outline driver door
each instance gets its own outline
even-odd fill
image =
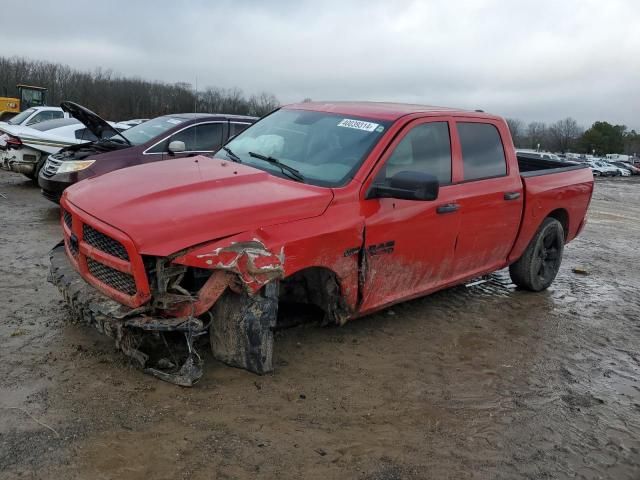
[[[361,200],[365,217],[365,262],[360,310],[365,313],[397,301],[424,294],[446,283],[451,275],[456,241],[460,219],[456,206],[456,186],[452,184],[452,145],[451,141],[452,121],[447,117],[430,117],[412,121],[392,143],[376,167],[373,183],[382,182],[401,171],[422,172],[433,175],[439,179],[439,197],[433,201],[425,201],[388,198],[373,198]]]

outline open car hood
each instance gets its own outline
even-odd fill
[[[129,141],[125,138],[112,126],[98,115],[90,110],[74,102],[66,101],[61,103],[61,108],[83,124],[99,139],[105,139],[117,136],[123,139],[127,144],[131,145]]]

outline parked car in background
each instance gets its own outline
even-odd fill
[[[26,126],[32,126],[38,123],[50,120],[69,118],[69,114],[59,107],[47,106],[43,106],[41,107],[31,107],[14,116],[5,122],[0,122],[0,129],[3,125]]]
[[[519,157],[544,160],[552,161],[562,163],[570,164],[574,164],[578,163],[561,156],[552,153],[546,152],[538,152],[531,150],[516,150],[516,153]]]
[[[111,126],[94,112],[72,102],[64,102],[63,107],[88,127],[100,140],[89,144],[70,146],[48,157],[44,166],[39,173],[38,182],[45,197],[57,203],[65,188],[81,180],[115,170],[140,164],[202,154],[213,154],[231,137],[241,132],[256,121],[256,117],[220,114],[173,114],[160,117],[147,121],[115,135]],[[111,134],[107,137],[103,136],[105,131]]]
[[[98,140],[94,133],[75,118],[62,118],[54,120],[49,120],[35,124],[29,127],[17,125],[0,125],[0,168],[5,170],[23,174],[37,182],[37,177],[48,156],[66,147]],[[110,122],[119,132],[130,127],[124,125],[116,124]]]
[[[632,175],[636,175],[640,174],[640,168],[636,166],[626,162],[618,161],[610,161],[611,164],[620,168],[628,170]]]
[[[622,175],[617,167],[613,166],[601,160],[597,160],[591,159],[586,162],[592,170],[594,176],[617,176]]]
[[[549,152],[539,152],[534,150],[522,149],[517,149],[516,152],[517,155],[522,155],[526,156],[530,158],[535,158],[544,160],[557,161],[563,161],[559,156]]]
[[[607,163],[618,170],[619,177],[620,176],[625,176],[623,177],[631,176],[631,171],[625,167],[621,167],[608,162]]]
[[[311,304],[325,312],[325,322],[338,324],[509,266],[512,281],[524,290],[541,291],[550,286],[559,270],[564,246],[582,231],[593,188],[593,174],[584,166],[516,156],[506,121],[486,113],[401,104],[345,103],[303,103],[277,109],[227,143],[214,157],[196,156],[115,171],[75,184],[62,195],[60,220],[64,241],[51,252],[50,281],[57,285],[76,316],[115,338],[120,348],[159,378],[189,387],[202,376],[201,357],[194,352],[193,338],[208,333],[213,356],[228,364],[262,374],[273,370],[273,344],[279,301]],[[147,356],[141,335],[168,331],[185,332],[185,355],[168,367],[157,353]]]

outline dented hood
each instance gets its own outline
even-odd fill
[[[152,163],[119,170],[82,181],[66,189],[65,199],[87,213],[127,234],[134,242],[141,254],[165,256],[198,244],[262,227],[321,215],[334,197],[332,190],[283,179],[247,165],[201,156]]]

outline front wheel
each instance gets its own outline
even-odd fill
[[[251,296],[245,293],[239,294],[228,290],[217,300],[211,310],[213,317],[210,328],[210,340],[213,357],[231,366],[242,368],[258,374],[268,373],[273,370],[273,344],[274,339],[273,330],[276,324],[278,307],[278,282],[270,282],[258,293]]]
[[[564,244],[564,231],[560,222],[553,218],[546,218],[520,259],[513,263],[509,268],[511,279],[519,287],[532,291],[540,291],[549,287],[557,275],[562,259]]]

